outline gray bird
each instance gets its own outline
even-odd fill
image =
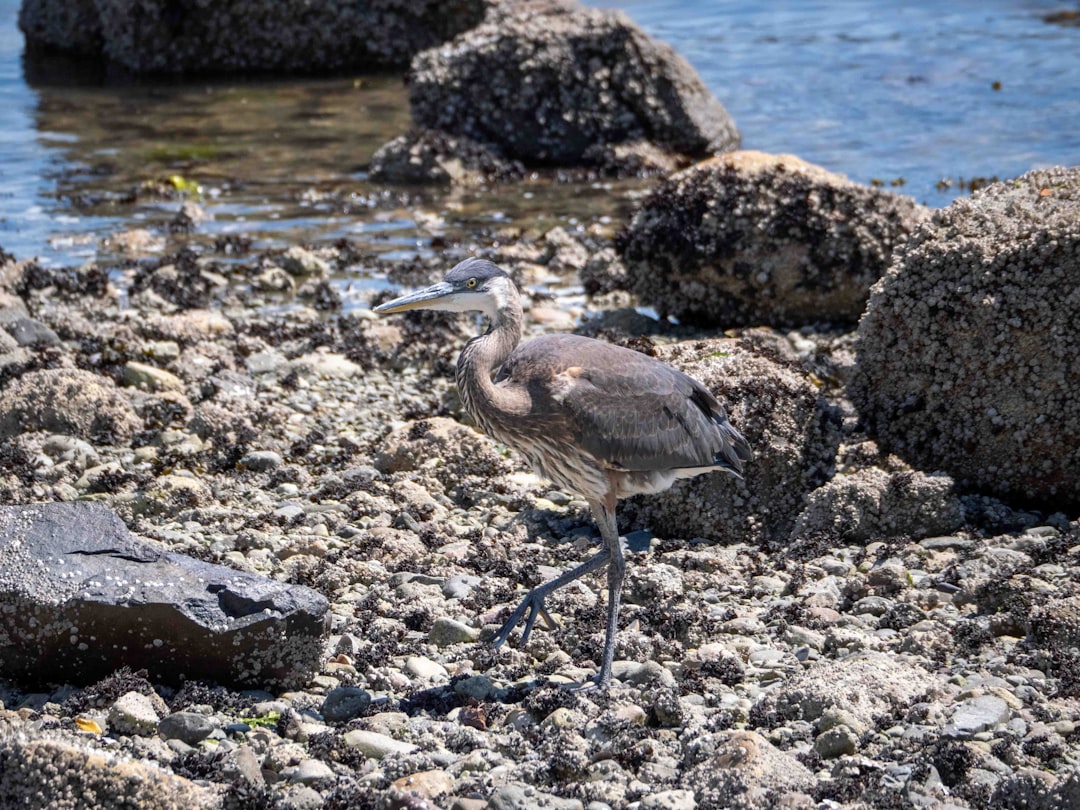
[[[607,565],[608,595],[606,636],[601,667],[594,680],[601,689],[610,686],[615,648],[618,610],[626,566],[615,513],[618,498],[666,490],[678,479],[720,470],[739,476],[751,453],[744,438],[729,422],[724,408],[702,383],[652,357],[590,338],[565,334],[538,337],[520,345],[523,315],[518,290],[505,272],[490,261],[471,257],[455,266],[441,282],[375,307],[375,313],[388,314],[417,309],[459,312],[480,311],[491,320],[487,332],[467,342],[457,363],[456,378],[464,408],[486,434],[522,453],[537,474],[585,497],[599,526],[604,548],[589,560],[530,591],[493,639],[496,648],[504,644],[515,626],[525,617],[521,643],[526,644],[538,616],[555,629],[544,603],[549,593]]]

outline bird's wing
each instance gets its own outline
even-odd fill
[[[646,355],[599,341],[568,336],[525,343],[521,354],[503,374],[529,387],[534,406],[551,418],[559,418],[577,445],[611,467],[632,471],[722,465],[739,472],[749,451],[743,438],[731,427],[721,404],[696,380]]]

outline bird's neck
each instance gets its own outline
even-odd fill
[[[527,404],[512,392],[493,383],[492,375],[507,359],[521,338],[522,309],[516,290],[512,290],[491,316],[492,322],[487,332],[468,341],[458,360],[456,377],[464,408],[485,431],[490,433],[500,414],[519,413]]]

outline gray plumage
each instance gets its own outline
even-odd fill
[[[472,258],[459,263],[440,283],[376,307],[376,312],[387,314],[416,308],[484,312],[492,320],[489,330],[466,343],[457,365],[457,381],[464,407],[484,432],[522,453],[538,474],[587,498],[600,529],[605,548],[590,560],[530,592],[494,638],[499,647],[523,617],[526,621],[521,640],[526,642],[538,615],[554,626],[542,603],[553,590],[591,571],[608,566],[608,623],[603,660],[595,683],[603,687],[610,685],[619,599],[626,566],[615,522],[615,504],[620,497],[666,490],[676,479],[719,470],[739,475],[751,454],[746,441],[729,422],[724,408],[700,382],[652,357],[576,334],[539,337],[520,345],[522,313],[518,291],[506,273],[489,261]]]

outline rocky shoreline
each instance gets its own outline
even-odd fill
[[[561,2],[533,2],[523,21],[499,6],[484,23],[413,60],[413,130],[385,147],[371,168],[389,182],[511,183],[534,171],[663,175],[616,231],[476,232],[434,245],[431,257],[396,262],[357,253],[348,242],[261,251],[242,238],[227,262],[184,245],[203,220],[199,206],[185,202],[156,252],[129,238],[124,258],[59,269],[0,252],[0,807],[514,809],[869,808],[1066,808],[1080,805],[1080,449],[1075,389],[1080,375],[1080,169],[1048,169],[992,186],[937,212],[786,156],[734,151],[738,130],[685,64],[618,17]],[[528,589],[590,556],[597,540],[585,502],[534,477],[520,459],[464,424],[452,374],[458,350],[478,327],[474,318],[428,313],[382,322],[370,310],[392,293],[346,291],[350,270],[361,262],[394,285],[421,286],[473,253],[501,263],[525,291],[526,335],[574,329],[653,354],[699,378],[724,402],[756,454],[743,480],[708,475],[620,508],[629,561],[613,688],[607,694],[566,689],[594,673],[604,626],[601,582],[585,579],[548,600],[560,627],[493,651],[487,640]],[[541,89],[553,126],[523,142],[515,99],[523,75]],[[583,285],[594,317],[559,311],[537,287],[555,277]],[[507,102],[468,116],[495,53]],[[625,73],[571,71],[599,53]],[[598,111],[594,117],[563,116],[550,87],[566,86],[565,109]],[[629,82],[638,96],[605,92]],[[637,306],[681,319],[650,319]]]

